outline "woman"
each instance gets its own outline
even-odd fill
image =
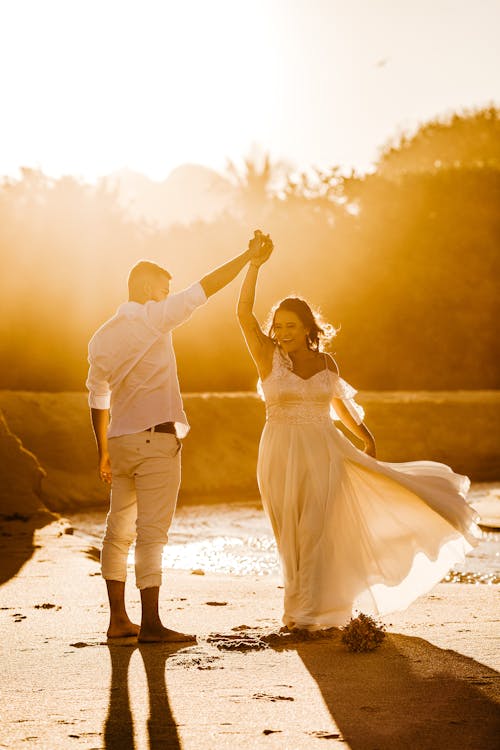
[[[344,625],[357,612],[379,615],[405,608],[420,595],[430,590],[475,543],[478,534],[473,511],[464,500],[469,484],[469,478],[455,474],[448,466],[428,461],[395,464],[376,461],[374,439],[362,420],[362,409],[352,400],[356,392],[339,376],[336,362],[320,348],[327,333],[304,300],[288,297],[275,308],[268,336],[263,332],[253,313],[256,283],[262,259],[251,262],[242,286],[238,306],[238,319],[260,378],[259,389],[266,403],[266,423],[260,442],[257,474],[262,500],[276,537],[284,579],[284,624],[287,628],[314,630]],[[335,426],[332,419],[339,419],[364,445],[364,452],[356,448]]]

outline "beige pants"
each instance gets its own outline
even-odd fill
[[[112,473],[110,509],[107,517],[101,557],[102,575],[107,580],[125,581],[127,573],[127,558],[131,543],[136,539],[135,562],[136,584],[139,589],[161,586],[161,557],[175,509],[181,474],[180,441],[172,434],[145,431],[135,434],[121,436],[108,439]]]

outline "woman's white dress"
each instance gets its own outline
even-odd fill
[[[429,461],[390,463],[379,461],[358,450],[334,425],[331,398],[341,398],[358,423],[362,420],[362,409],[352,400],[357,392],[335,373],[326,368],[305,380],[292,371],[291,360],[276,346],[271,373],[258,387],[266,403],[266,422],[259,447],[258,480],[264,507],[270,519],[277,542],[284,580],[284,624],[313,630],[342,625],[359,612],[378,615],[405,608],[420,595],[430,590],[477,542],[478,531],[474,512],[463,499],[470,485],[468,478],[456,474],[446,465]]]

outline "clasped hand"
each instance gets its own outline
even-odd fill
[[[249,242],[248,249],[250,253],[250,261],[252,265],[259,266],[268,260],[274,248],[273,242],[270,238],[269,234],[265,235],[259,230],[254,231],[254,237]]]

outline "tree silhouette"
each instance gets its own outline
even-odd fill
[[[55,181],[37,170],[23,169],[19,179],[4,179],[0,186],[0,249],[2,256],[0,287],[4,314],[0,319],[0,358],[9,365],[0,369],[0,387],[39,390],[82,389],[85,381],[87,343],[91,334],[125,298],[127,269],[139,258],[148,257],[164,265],[174,274],[173,289],[182,288],[245,247],[250,229],[260,226],[271,233],[277,250],[260,276],[257,315],[262,321],[273,303],[292,292],[307,297],[340,332],[333,345],[343,373],[362,389],[467,389],[500,387],[500,341],[492,323],[500,317],[500,300],[496,287],[500,272],[500,206],[499,111],[492,108],[424,124],[412,138],[387,148],[374,175],[344,174],[337,166],[296,175],[266,154],[249,155],[241,168],[229,165],[239,190],[237,211],[214,219],[161,230],[129,216],[103,181],[97,188],[68,176]],[[175,333],[181,383],[185,391],[253,389],[256,377],[243,344],[234,313],[236,287],[232,284]]]
[[[235,213],[245,220],[250,219],[254,222],[262,221],[269,213],[273,199],[279,189],[280,185],[285,182],[287,167],[284,162],[273,162],[269,154],[263,152],[255,146],[248,156],[244,158],[242,166],[238,166],[235,162],[228,160],[226,170],[230,179],[236,187],[238,192],[236,200]]]
[[[437,118],[419,127],[416,133],[411,136],[404,134],[386,145],[381,151],[377,167],[377,174],[390,178],[405,172],[427,172],[447,168],[481,167],[500,168],[500,109],[491,106],[482,109],[456,113],[446,118]]]

